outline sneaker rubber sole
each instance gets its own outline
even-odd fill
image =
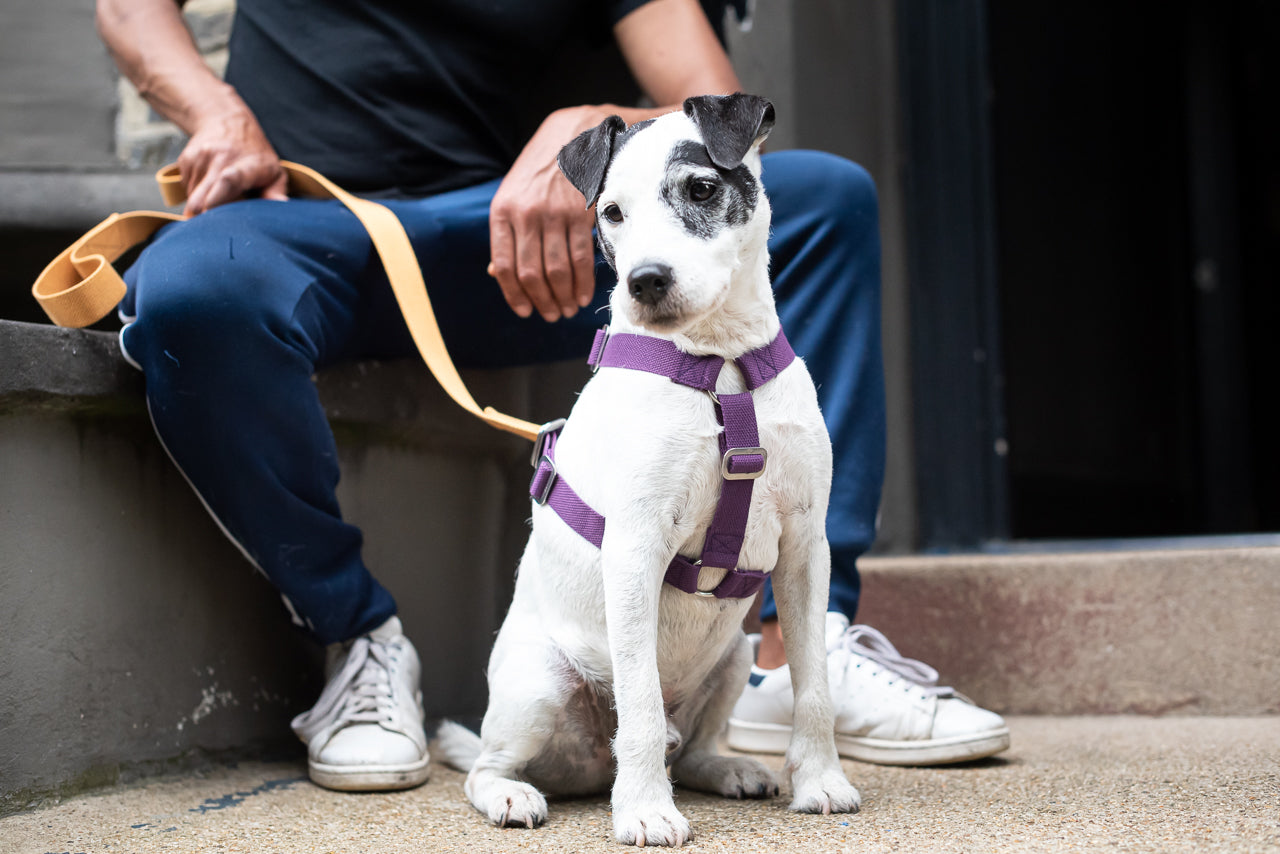
[[[411,764],[378,766],[374,765],[351,766],[347,765],[331,765],[308,760],[309,778],[316,784],[329,789],[344,791],[391,791],[413,788],[427,781],[429,773],[429,756]]]
[[[835,733],[836,751],[843,757],[872,764],[906,766],[925,766],[957,763],[989,757],[1010,747],[1010,735],[1007,726],[951,738],[920,740],[891,740],[854,736]],[[727,743],[730,748],[744,752],[785,754],[791,740],[792,726],[748,721],[731,718],[728,723]]]

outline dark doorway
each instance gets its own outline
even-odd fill
[[[1030,4],[1016,0],[988,0],[987,23],[995,267],[1007,442],[1008,535],[1015,539],[1171,536],[1280,529],[1280,426],[1275,399],[1280,392],[1280,363],[1273,329],[1280,318],[1280,126],[1275,105],[1280,102],[1280,18],[1273,3],[1178,0],[1163,4]]]

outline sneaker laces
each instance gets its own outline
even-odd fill
[[[353,723],[392,723],[394,719],[395,705],[390,676],[391,654],[387,643],[373,640],[368,637],[360,637],[352,642],[341,671],[329,680],[313,708],[294,719],[293,728],[305,741],[330,728],[336,730]]]
[[[955,694],[953,687],[937,685],[939,674],[935,669],[921,661],[904,657],[881,632],[872,627],[864,625],[851,625],[837,640],[833,649],[843,649],[853,654],[870,660],[889,671],[922,688],[927,695]]]

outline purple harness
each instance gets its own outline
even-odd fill
[[[626,333],[610,334],[607,326],[598,331],[588,362],[592,368],[613,367],[645,371],[667,377],[678,384],[708,392],[715,403],[717,418],[724,428],[720,435],[722,491],[698,561],[677,554],[666,571],[665,582],[686,593],[715,598],[748,598],[760,590],[768,572],[737,568],[746,528],[754,480],[764,472],[768,452],[760,446],[752,392],[774,378],[794,360],[795,354],[781,331],[770,344],[734,359],[744,378],[748,392],[719,395],[715,393],[716,380],[726,360],[718,356],[696,356],[680,352],[670,341]],[[556,472],[554,450],[564,419],[543,426],[532,454],[536,470],[529,489],[535,503],[549,505],[573,530],[599,549],[603,541],[605,518],[588,506]],[[710,592],[696,588],[702,566],[727,568],[725,578]]]

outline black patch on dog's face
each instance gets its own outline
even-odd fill
[[[666,177],[660,191],[663,202],[676,213],[688,233],[701,239],[711,239],[727,226],[742,226],[750,220],[757,206],[759,185],[754,175],[743,163],[726,170],[715,166],[705,146],[695,141],[688,140],[679,143],[673,148],[666,162]],[[704,201],[698,201],[690,196],[699,181],[710,181],[718,185],[713,195]]]
[[[610,267],[616,272],[615,252],[611,241],[607,235],[607,229],[599,222],[600,216],[597,211],[597,230],[596,234],[598,243],[602,254]]]

